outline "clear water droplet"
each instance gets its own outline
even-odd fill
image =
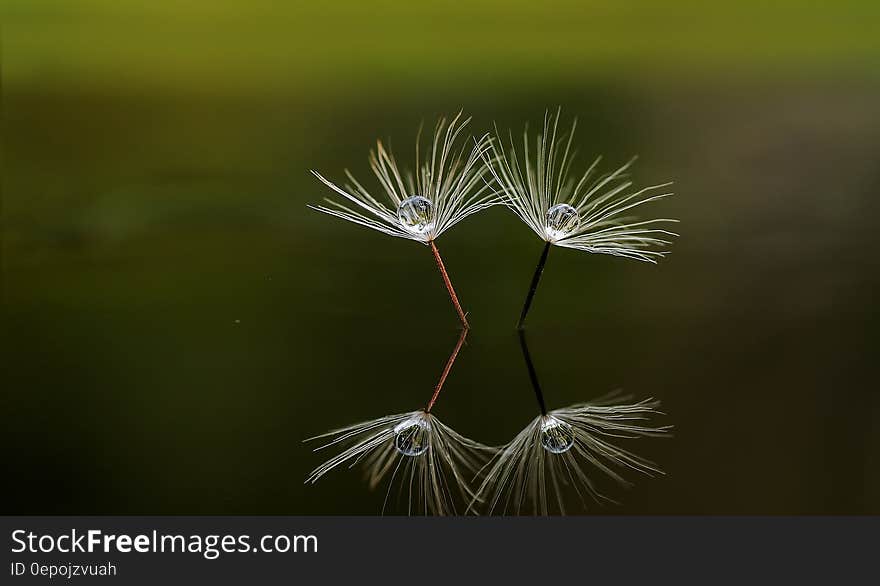
[[[547,236],[552,240],[557,240],[563,238],[578,228],[580,224],[580,217],[576,209],[572,206],[568,204],[562,203],[554,206],[549,209],[547,213],[547,227],[546,225]]]
[[[555,454],[560,454],[569,450],[574,445],[574,433],[571,425],[552,416],[548,416],[543,421],[541,427],[541,443],[545,450]]]
[[[429,424],[427,420],[421,417],[413,417],[397,425],[394,430],[395,435],[394,442],[395,448],[401,453],[407,456],[419,456],[423,454],[427,451],[429,443]]]
[[[413,196],[404,200],[399,204],[397,212],[398,218],[403,228],[412,234],[421,235],[429,233],[434,227],[434,206],[427,198],[420,196]]]

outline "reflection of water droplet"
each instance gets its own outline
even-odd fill
[[[547,236],[552,240],[557,240],[563,238],[578,228],[580,224],[580,218],[578,212],[573,206],[564,203],[558,204],[550,208],[547,213],[547,224],[546,228]]]
[[[394,430],[395,435],[394,442],[395,448],[401,453],[407,456],[419,456],[426,452],[428,448],[429,424],[427,420],[421,417],[416,416],[397,425]]]
[[[419,235],[423,235],[434,229],[434,208],[432,203],[428,199],[421,196],[412,196],[402,201],[398,207],[398,218],[404,229],[413,234]]]
[[[541,427],[541,442],[543,447],[548,451],[555,454],[560,454],[569,450],[574,445],[574,433],[571,425],[552,416],[544,417]]]

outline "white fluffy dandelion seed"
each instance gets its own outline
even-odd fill
[[[543,132],[536,137],[534,151],[530,153],[530,139],[527,131],[523,132],[522,159],[511,135],[506,151],[500,134],[496,141],[488,143],[484,158],[498,187],[499,195],[507,206],[546,243],[535,272],[519,323],[522,327],[543,270],[551,245],[651,262],[655,262],[667,253],[662,248],[670,243],[669,238],[678,235],[656,225],[678,221],[666,218],[639,220],[631,215],[633,209],[673,194],[660,191],[672,183],[666,183],[633,190],[625,174],[633,160],[606,175],[597,175],[598,159],[579,177],[571,173],[574,156],[571,147],[576,121],[568,133],[559,133],[560,109],[555,115],[545,114]]]
[[[315,451],[338,445],[347,447],[341,452],[313,470],[307,479],[306,483],[314,483],[331,470],[346,463],[349,468],[361,462],[365,466],[370,487],[374,488],[390,475],[383,511],[395,486],[408,502],[408,514],[417,513],[445,515],[456,514],[477,498],[469,483],[491,455],[493,449],[462,436],[438,420],[431,412],[468,333],[464,328],[446,364],[433,393],[424,410],[388,416],[342,428],[310,439],[328,438],[328,442]]]
[[[370,151],[370,165],[386,197],[376,198],[346,169],[347,182],[342,188],[315,171],[311,171],[319,180],[344,199],[340,201],[326,199],[326,205],[310,206],[314,209],[392,236],[417,241],[430,247],[456,310],[464,326],[468,328],[468,322],[453,288],[435,242],[440,235],[465,218],[499,202],[485,180],[488,171],[481,161],[492,140],[486,134],[476,141],[468,152],[469,141],[458,141],[471,118],[463,119],[461,112],[450,121],[442,118],[436,124],[427,157],[422,161],[420,155],[421,131],[416,140],[414,171],[401,171],[392,153],[379,140],[375,151]]]
[[[478,501],[482,501],[490,514],[497,511],[518,514],[522,512],[545,515],[555,512],[565,514],[563,486],[570,486],[586,506],[587,496],[598,502],[612,501],[601,493],[594,478],[596,471],[628,486],[621,472],[627,469],[650,475],[662,473],[653,463],[612,443],[622,438],[663,436],[668,432],[669,427],[653,427],[642,422],[658,412],[659,402],[650,398],[634,404],[606,404],[602,402],[586,403],[555,410],[539,415],[509,443],[499,450],[484,470],[484,480],[477,491]]]
[[[521,348],[540,413],[533,421],[508,444],[500,448],[483,470],[484,478],[470,509],[474,509],[477,502],[483,503],[490,514],[495,511],[521,513],[525,507],[535,514],[565,513],[563,487],[570,486],[585,506],[587,496],[598,502],[612,500],[602,495],[594,479],[595,470],[625,485],[629,484],[621,474],[627,469],[650,475],[662,472],[651,462],[614,444],[622,438],[654,437],[667,435],[671,426],[654,427],[645,422],[658,413],[659,401],[648,399],[632,404],[625,403],[627,397],[613,393],[597,400],[548,412],[544,398],[528,348],[524,331],[519,331]]]
[[[374,488],[389,477],[383,512],[395,487],[407,502],[407,514],[430,514],[445,515],[463,512],[469,502],[477,497],[468,484],[488,458],[491,449],[459,434],[441,422],[431,412],[419,411],[388,416],[343,428],[317,437],[331,440],[319,449],[341,444],[351,445],[312,471],[307,479],[307,483],[314,483],[331,470],[344,464],[350,467],[362,461],[366,469],[370,488]]]

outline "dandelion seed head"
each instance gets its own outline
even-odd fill
[[[576,122],[568,132],[560,128],[560,112],[546,114],[542,131],[535,137],[524,131],[521,142],[514,139],[512,133],[507,140],[498,133],[485,150],[483,158],[502,201],[510,209],[543,240],[555,245],[587,252],[606,254],[654,263],[667,253],[664,249],[677,234],[660,227],[678,220],[663,218],[641,220],[631,215],[638,207],[673,195],[661,190],[672,184],[666,183],[635,189],[627,174],[633,160],[608,173],[599,173],[597,159],[583,171],[574,171],[575,154],[572,145]]]
[[[407,231],[415,235],[424,235],[433,231],[435,225],[434,216],[434,206],[427,198],[418,195],[409,197],[401,202],[398,207],[397,212],[398,219],[402,227]]]
[[[566,237],[580,226],[580,217],[578,211],[572,206],[566,203],[563,203],[552,206],[547,212],[546,223],[546,235],[549,241],[554,242]]]
[[[662,473],[656,465],[621,446],[622,441],[667,435],[670,427],[652,425],[649,419],[658,414],[659,402],[650,399],[630,404],[624,402],[624,397],[612,395],[596,401],[555,410],[537,417],[511,441],[499,449],[484,469],[481,483],[471,507],[475,511],[478,503],[484,504],[486,512],[528,512],[545,515],[555,512],[565,514],[565,493],[570,491],[576,494],[586,509],[588,497],[597,502],[614,502],[600,492],[601,479],[608,478],[624,486],[631,484],[624,478],[627,471],[650,475]]]
[[[575,437],[574,432],[571,425],[551,415],[548,415],[541,418],[540,429],[540,438],[541,444],[545,450],[553,454],[561,454],[568,451],[573,446]]]
[[[394,428],[394,446],[397,451],[406,456],[414,457],[423,455],[429,448],[430,422],[423,412],[415,415],[411,418],[400,423]]]
[[[395,496],[406,503],[406,512],[445,515],[464,511],[470,502],[479,500],[469,484],[495,450],[459,434],[438,420],[436,416],[420,410],[412,412],[387,416],[345,427],[311,439],[322,439],[328,440],[315,451],[338,446],[341,450],[311,472],[305,482],[315,483],[333,469],[344,466],[349,468],[359,464],[365,468],[368,484],[372,489],[386,482],[385,505]]]
[[[473,141],[465,137],[464,130],[470,121],[460,113],[450,120],[442,118],[435,125],[432,138],[426,146],[418,137],[416,141],[414,165],[408,169],[399,165],[391,151],[380,140],[369,156],[370,166],[378,182],[379,192],[362,184],[351,173],[345,172],[349,182],[339,185],[313,170],[314,175],[339,198],[326,200],[326,205],[309,206],[319,211],[392,236],[416,241],[426,244],[435,240],[444,232],[469,216],[501,202],[486,177],[490,171],[482,162],[492,140],[487,134]]]

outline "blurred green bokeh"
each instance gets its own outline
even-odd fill
[[[4,72],[7,83],[94,84],[118,88],[141,82],[184,91],[236,91],[249,93],[283,89],[309,94],[325,89],[352,97],[365,93],[379,96],[391,88],[469,83],[538,81],[628,72],[669,75],[680,71],[759,70],[770,76],[783,66],[809,72],[813,68],[863,68],[876,77],[880,56],[875,27],[880,10],[874,1],[828,3],[799,1],[714,3],[698,2],[618,2],[573,0],[544,2],[477,0],[469,2],[354,2],[195,1],[155,3],[103,0],[54,1],[8,0],[4,4]]]
[[[301,486],[306,473],[321,460],[300,440],[331,428],[422,405],[456,339],[456,320],[427,250],[313,213],[305,207],[328,194],[307,172],[316,168],[337,179],[347,167],[372,187],[365,155],[377,137],[389,137],[401,162],[409,154],[418,124],[462,108],[474,116],[472,131],[533,125],[553,106],[580,120],[576,142],[582,162],[604,153],[609,166],[638,153],[637,183],[676,180],[677,198],[657,206],[656,214],[681,218],[681,237],[660,267],[554,249],[530,320],[532,352],[550,403],[562,407],[621,387],[636,396],[662,398],[676,439],[629,446],[663,466],[667,478],[637,481],[634,490],[608,489],[623,505],[591,513],[880,513],[880,401],[875,390],[877,337],[875,231],[880,183],[880,46],[875,33],[878,2],[735,4],[628,2],[338,2],[334,3],[57,1],[5,0],[2,9],[4,404],[5,513],[375,513],[383,500],[366,489],[355,471],[339,471],[318,487]],[[438,404],[438,417],[465,435],[490,443],[506,442],[533,416],[534,406],[512,328],[541,243],[509,213],[495,208],[458,226],[439,242],[474,328]]]

